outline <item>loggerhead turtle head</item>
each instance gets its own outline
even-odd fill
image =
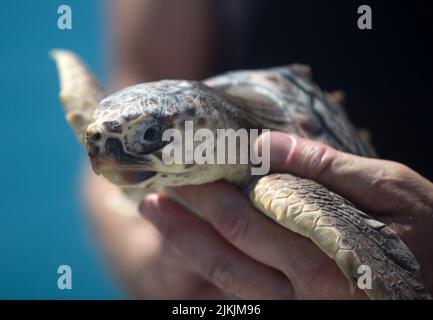
[[[87,128],[85,135],[85,145],[92,164],[93,170],[120,186],[145,188],[157,185],[167,185],[171,186],[212,181],[222,178],[223,170],[217,166],[173,163],[168,165],[164,160],[163,149],[172,141],[165,141],[162,136],[167,129],[177,129],[185,144],[185,121],[192,121],[194,131],[203,128],[214,130],[228,124],[222,119],[217,106],[222,106],[221,97],[199,82],[168,80],[131,86],[115,93],[102,100],[95,111],[94,120]]]

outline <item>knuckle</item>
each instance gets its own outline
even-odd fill
[[[243,209],[239,204],[225,204],[220,206],[216,213],[214,222],[214,226],[224,237],[230,241],[236,241],[245,238],[248,231],[248,219],[244,218]]]
[[[322,144],[318,144],[311,147],[308,151],[308,168],[304,168],[313,173],[314,177],[319,177],[329,170],[336,156],[336,152],[331,148]]]
[[[392,167],[393,175],[394,177],[399,180],[403,180],[407,178],[411,170],[410,168],[405,165],[400,163],[392,162],[391,169]]]
[[[385,191],[396,188],[401,187],[405,181],[409,169],[405,165],[401,164],[392,162],[385,162],[383,167],[375,172],[372,179],[372,186],[373,188]]]

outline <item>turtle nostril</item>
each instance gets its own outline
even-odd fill
[[[97,132],[93,134],[92,139],[92,140],[97,141],[101,139],[101,134],[98,132]]]
[[[87,135],[87,137],[86,137],[88,141],[91,141],[96,142],[100,140],[101,138],[101,133],[99,132],[89,132],[88,130]]]

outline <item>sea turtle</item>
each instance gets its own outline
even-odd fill
[[[94,78],[76,55],[66,50],[54,50],[52,55],[57,64],[61,81],[60,98],[63,104],[67,119],[79,141],[86,149],[94,171],[120,187],[127,198],[139,201],[149,188],[205,183],[222,179],[235,184],[246,191],[253,205],[260,211],[285,228],[309,238],[335,262],[354,287],[360,275],[358,267],[365,265],[371,268],[373,280],[371,289],[364,290],[369,297],[375,299],[418,299],[429,298],[420,279],[418,262],[403,241],[390,228],[361,211],[346,200],[316,182],[283,173],[252,177],[250,164],[167,164],[163,161],[162,150],[169,143],[162,138],[163,132],[170,128],[177,128],[183,136],[185,121],[193,121],[195,133],[199,128],[218,129],[267,129],[283,131],[321,142],[347,152],[365,156],[372,155],[372,150],[351,124],[342,108],[313,82],[309,68],[304,65],[293,65],[248,71],[234,71],[202,81],[167,80],[134,85],[109,95],[105,94]],[[118,209],[136,210],[125,204]]]

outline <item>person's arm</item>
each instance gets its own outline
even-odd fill
[[[113,24],[113,39],[114,65],[113,74],[116,88],[137,83],[162,79],[201,79],[209,74],[214,60],[215,29],[214,2],[207,0],[184,0],[180,1],[158,0],[126,0],[126,1],[112,1],[111,12]]]
[[[110,264],[109,270],[114,272],[122,289],[125,289],[127,295],[134,298],[167,299],[209,299],[226,297],[221,292],[191,269],[188,262],[181,257],[176,251],[149,222],[139,217],[133,218],[123,216],[116,212],[108,205],[109,199],[113,199],[121,192],[119,188],[110,183],[106,179],[97,176],[88,168],[85,174],[84,185],[85,197],[93,226],[106,257]]]
[[[312,241],[283,228],[254,209],[246,197],[234,187],[223,181],[206,185],[177,188],[173,191],[202,212],[210,225],[164,195],[150,194],[140,207],[142,213],[161,233],[190,263],[192,267],[214,284],[238,297],[254,299],[287,298],[315,298],[324,299],[365,298],[364,293],[358,290],[354,296],[350,294],[348,282],[332,260],[317,248]],[[406,166],[390,161],[365,158],[341,152],[322,144],[274,131],[271,135],[271,169],[280,172],[289,172],[301,177],[313,179],[350,200],[359,207],[369,211],[375,218],[390,225],[406,243],[418,259],[421,267],[421,274],[431,294],[433,286],[433,184]]]

